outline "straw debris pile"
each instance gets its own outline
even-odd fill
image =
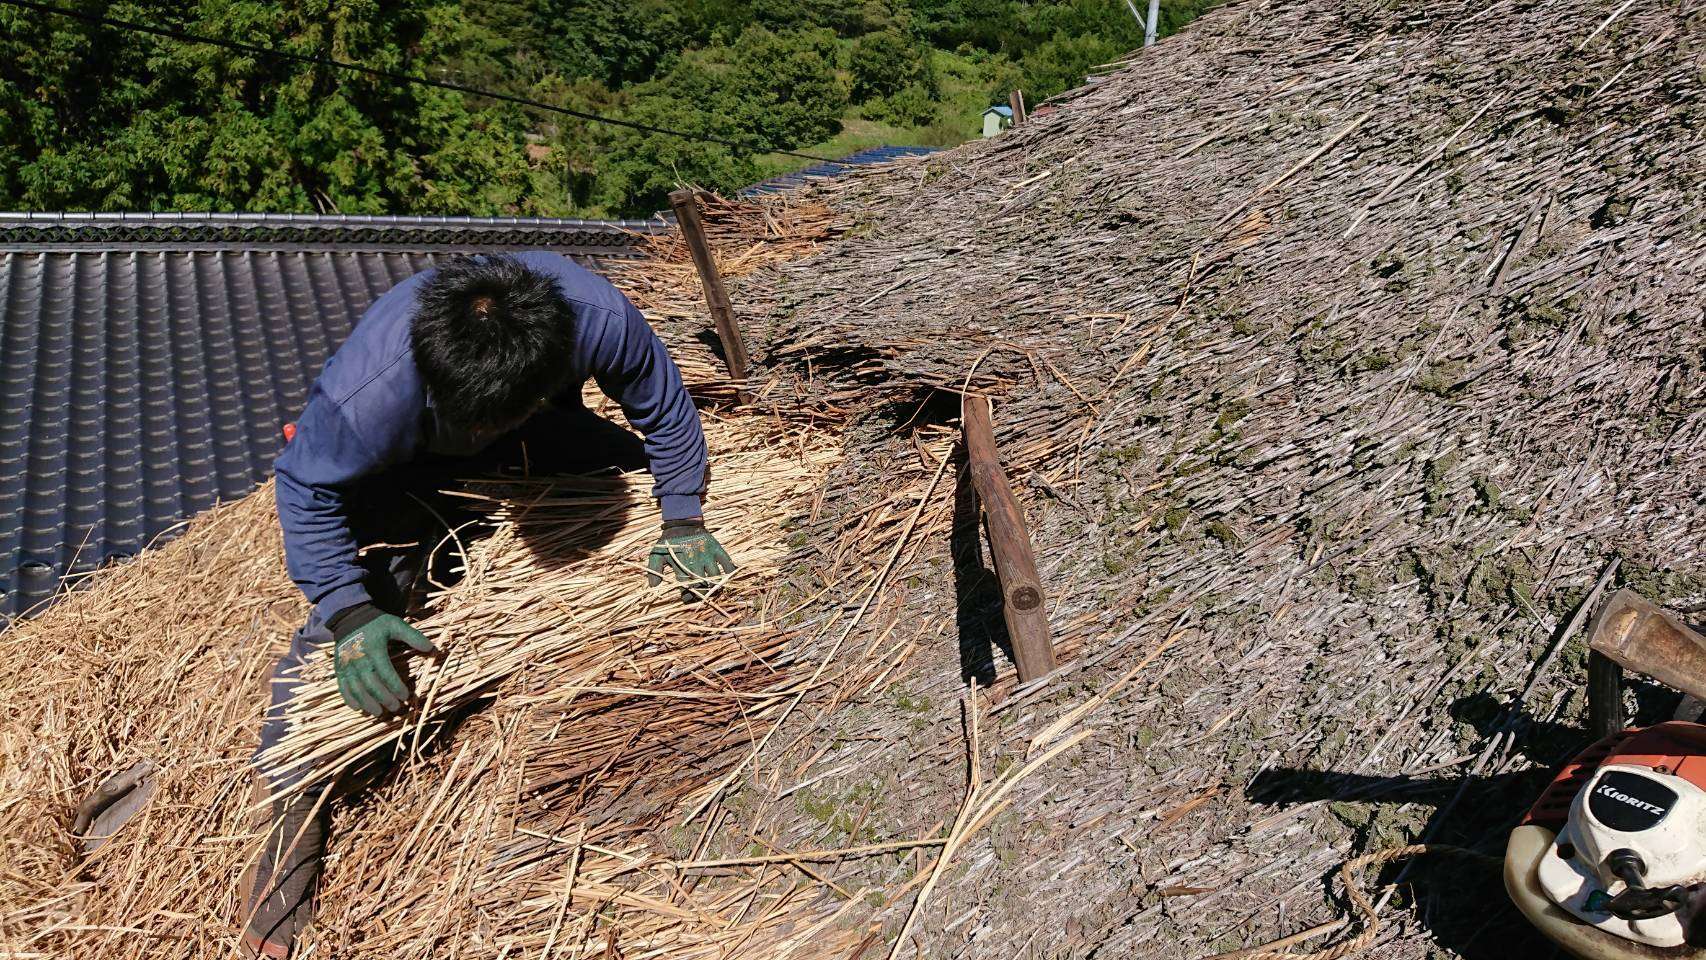
[[[646,587],[643,562],[659,523],[646,476],[476,478],[461,489],[492,532],[467,544],[462,582],[431,597],[420,623],[449,652],[441,662],[414,660],[426,706],[413,720],[379,724],[341,706],[320,664],[314,665],[294,735],[308,782],[342,772],[370,785],[356,809],[337,809],[322,909],[307,941],[319,957],[503,956],[766,957],[851,935],[808,875],[770,861],[692,868],[692,837],[673,855],[658,840],[667,820],[728,770],[753,739],[749,727],[798,690],[804,678],[780,623],[794,612],[767,605],[763,587],[788,549],[785,523],[808,512],[823,471],[838,454],[835,432],[711,407],[704,418],[719,477],[707,516],[742,566],[706,605],[685,606],[672,586]],[[181,538],[103,574],[1,637],[0,700],[7,704],[0,737],[0,949],[15,957],[231,956],[239,874],[259,848],[249,769],[271,662],[305,614],[305,603],[285,576],[271,485],[193,521]],[[732,272],[806,252],[835,229],[823,207],[758,209],[724,204],[713,209]],[[102,778],[143,758],[160,766],[158,793],[143,813],[84,864],[67,829],[71,808]],[[691,304],[697,279],[665,242],[647,260],[621,264],[616,275],[641,305],[669,316],[672,304]],[[707,348],[689,339],[676,345],[686,375],[699,396],[732,396]],[[439,546],[454,550],[465,528]]]
[[[780,653],[781,633],[741,626],[758,586],[785,552],[781,514],[765,507],[806,500],[836,452],[827,436],[803,434],[797,447],[737,419],[714,421],[707,438],[722,481],[704,516],[725,547],[742,558],[742,572],[709,600],[710,616],[684,617],[678,590],[671,582],[644,589],[641,563],[661,523],[645,477],[590,477],[582,480],[476,481],[465,496],[483,508],[497,532],[469,548],[466,584],[447,590],[419,625],[448,656],[420,661],[413,682],[424,703],[414,722],[377,723],[343,705],[327,654],[308,664],[303,688],[292,703],[291,730],[267,762],[282,772],[307,771],[304,784],[320,781],[387,743],[418,739],[421,724],[477,698],[494,683],[534,664],[548,665],[550,674],[529,679],[551,692],[571,729],[588,713],[602,713],[637,688],[645,697],[735,702],[744,686],[727,675],[763,672]],[[613,744],[589,745],[578,735],[569,739],[598,756]]]

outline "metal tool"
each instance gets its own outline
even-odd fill
[[[93,854],[125,824],[144,808],[151,799],[157,786],[157,766],[150,760],[140,760],[125,770],[107,778],[76,809],[71,826],[71,833],[76,837],[84,857]]]

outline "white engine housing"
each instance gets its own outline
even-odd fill
[[[1682,919],[1676,914],[1645,920],[1627,921],[1607,912],[1587,910],[1588,899],[1601,890],[1615,897],[1626,885],[1604,868],[1606,857],[1615,850],[1633,850],[1645,864],[1644,881],[1650,888],[1695,882],[1706,876],[1706,791],[1689,781],[1646,766],[1611,763],[1599,767],[1589,784],[1576,795],[1553,853],[1540,859],[1537,882],[1553,902],[1584,922],[1622,938],[1659,947],[1674,947],[1686,942]]]

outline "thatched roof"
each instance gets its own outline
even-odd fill
[[[930,956],[1201,956],[1333,919],[1324,876],[1354,849],[1422,831],[1495,850],[1538,788],[1534,773],[1579,745],[1580,636],[1547,660],[1567,618],[1612,557],[1623,558],[1616,577],[1676,605],[1706,601],[1706,137],[1701,48],[1706,9],[1663,2],[1276,3],[1234,2],[1004,137],[827,187],[826,199],[861,219],[853,237],[735,295],[767,304],[772,368],[809,372],[817,389],[895,404],[867,410],[891,428],[954,416],[934,390],[995,393],[997,436],[1027,496],[1055,627],[1079,666],[1056,686],[1001,714],[1006,745],[1170,641],[1168,651],[1091,724],[1101,730],[1066,767],[1036,777],[921,924]],[[941,535],[909,571],[897,634],[922,629],[920,652],[887,699],[822,720],[848,744],[825,755],[791,843],[821,836],[823,805],[851,810],[875,836],[928,828],[955,805],[956,699],[977,662],[954,651],[987,643],[989,580],[974,552],[951,564]],[[1419,887],[1422,920],[1376,956],[1424,957],[1430,938],[1448,949],[1537,951],[1489,873],[1461,869],[1449,882]],[[855,522],[905,477],[929,471],[904,431],[884,437],[868,419],[825,499],[825,525]],[[863,882],[905,881],[905,867],[853,875]]]
[[[669,586],[646,590],[641,562],[659,524],[646,482],[619,476],[481,479],[459,490],[489,521],[446,533],[441,551],[463,550],[461,584],[433,598],[420,620],[452,651],[441,664],[417,664],[425,708],[407,722],[374,723],[338,705],[324,682],[302,701],[309,767],[364,777],[363,756],[394,758],[397,772],[363,795],[360,812],[339,808],[322,910],[307,942],[323,956],[526,955],[603,956],[607,950],[683,958],[774,954],[780,943],[851,937],[850,928],[817,929],[839,914],[769,862],[681,866],[706,859],[691,843],[674,855],[658,841],[682,807],[732,767],[756,724],[794,693],[805,674],[762,590],[787,545],[786,518],[807,513],[824,465],[837,454],[833,427],[723,411],[734,395],[709,349],[683,327],[704,328],[693,268],[679,239],[655,237],[645,258],[604,266],[667,335],[692,393],[707,406],[707,440],[729,475],[706,510],[744,566],[711,603],[689,609]],[[270,487],[197,518],[180,539],[92,577],[39,616],[17,622],[0,637],[0,797],[0,947],[15,957],[232,956],[239,876],[258,848],[249,768],[270,666],[307,608],[286,577]],[[735,277],[769,260],[806,255],[835,228],[820,206],[712,209],[724,267]],[[158,788],[147,809],[85,862],[68,830],[72,807],[105,777],[141,759],[159,766]]]
[[[1578,744],[1580,638],[1564,628],[1602,572],[1676,605],[1703,601],[1706,449],[1702,100],[1699,15],[1671,3],[1530,2],[1289,5],[1235,1],[1008,135],[821,187],[848,233],[805,260],[776,255],[732,285],[761,368],[753,400],[717,414],[729,451],[788,445],[805,474],[771,495],[734,480],[731,525],[788,547],[717,611],[678,611],[619,596],[619,555],[599,555],[600,594],[662,614],[614,634],[592,663],[556,649],[581,619],[547,588],[568,573],[514,551],[530,495],[498,495],[499,531],[474,553],[476,575],[435,607],[438,626],[499,622],[541,646],[527,665],[486,650],[466,666],[495,665],[489,705],[424,749],[372,801],[387,824],[342,817],[320,936],[333,956],[597,954],[613,942],[624,956],[754,955],[992,957],[1195,957],[1270,940],[1338,917],[1324,877],[1351,853],[1422,833],[1495,851],[1553,763]],[[163,956],[213,956],[246,839],[236,803],[265,654],[298,612],[277,565],[263,494],[201,524],[172,548],[173,583],[150,582],[148,557],[6,637],[5,719],[4,894],[6,936],[63,956],[143,943]],[[1036,689],[1013,687],[972,511],[956,465],[956,390],[993,395],[997,437],[1032,524],[1064,670]],[[1372,955],[1396,958],[1540,951],[1487,872],[1421,872]],[[176,754],[175,806],[155,809],[96,860],[92,887],[71,874],[64,820],[87,780],[148,749]],[[625,280],[698,319],[678,250]],[[726,259],[765,249],[739,237],[791,235],[785,209],[724,218]],[[198,894],[159,913],[137,890],[157,882],[164,861]],[[721,638],[754,648],[695,674],[704,644]],[[212,606],[176,598],[211,580]],[[839,463],[798,456],[828,444]]]

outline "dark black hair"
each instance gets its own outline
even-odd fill
[[[555,281],[509,256],[459,257],[440,266],[420,291],[410,334],[415,361],[439,416],[463,429],[487,429],[514,426],[567,382],[574,334],[573,316]]]

